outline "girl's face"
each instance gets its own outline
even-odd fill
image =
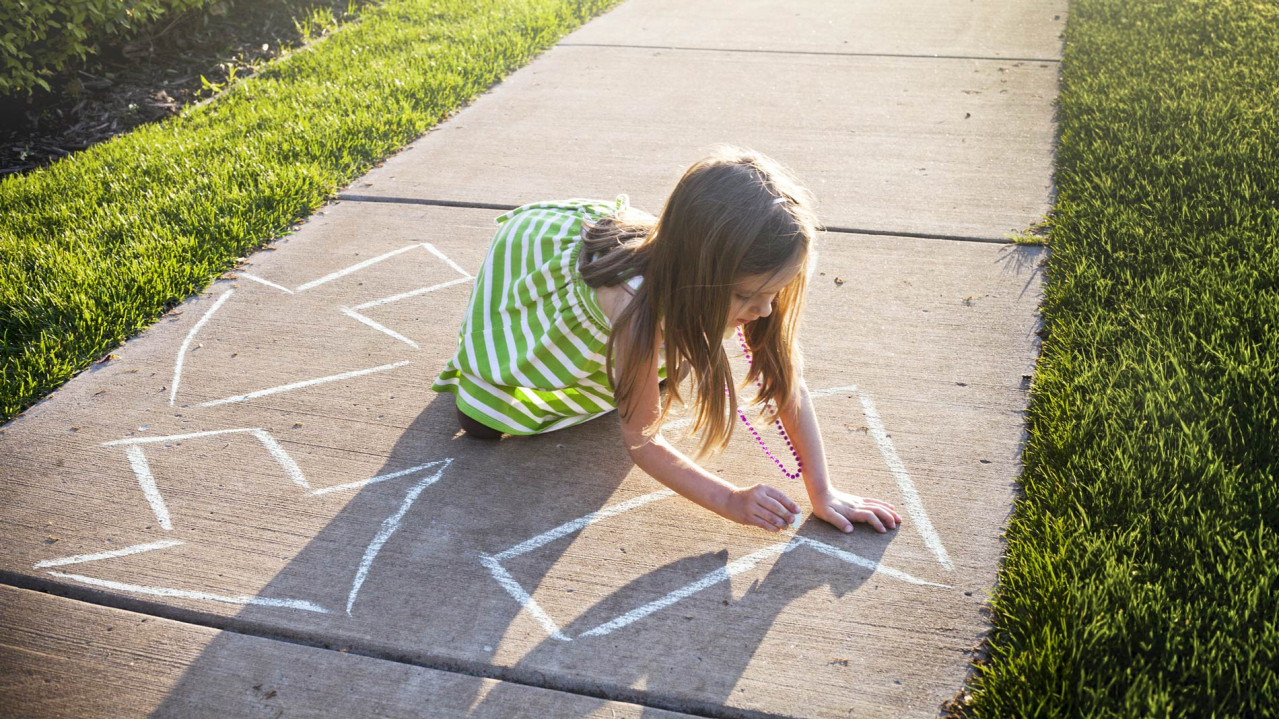
[[[774,301],[779,293],[793,280],[800,270],[799,264],[788,269],[768,274],[748,275],[740,276],[734,284],[732,301],[726,331],[731,332],[741,326],[772,313]]]

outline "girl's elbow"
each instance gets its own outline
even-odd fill
[[[662,440],[660,433],[648,434],[623,432],[622,436],[624,444],[632,460],[638,464],[644,458],[653,452],[653,451]]]

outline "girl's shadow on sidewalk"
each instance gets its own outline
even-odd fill
[[[850,566],[800,546],[781,554],[762,578],[758,569],[744,575],[757,578],[735,599],[731,581],[722,581],[604,636],[581,636],[602,623],[653,598],[653,581],[663,574],[699,579],[730,565],[727,550],[680,558],[629,583],[564,627],[565,634],[577,638],[570,644],[548,638],[521,658],[511,669],[516,677],[534,676],[553,667],[562,674],[555,679],[562,688],[665,709],[717,716],[730,716],[753,707],[758,698],[733,694],[748,691],[739,684],[784,608],[812,591],[825,589],[838,598],[859,588],[870,577],[870,571]],[[476,716],[502,716],[502,707],[516,704],[521,687],[504,683],[490,691],[476,708]],[[877,562],[890,538],[864,536],[865,542],[859,542],[858,554]],[[798,534],[830,537],[825,529],[806,525]],[[790,665],[773,673],[790,675],[798,668]]]
[[[306,599],[328,610],[328,614],[250,605],[227,623],[233,630],[450,671],[447,698],[422,683],[420,697],[407,690],[374,711],[348,656],[312,654],[318,664],[255,659],[242,637],[224,633],[211,642],[168,694],[153,716],[227,715],[274,716],[263,696],[275,687],[291,687],[291,696],[324,696],[324,715],[437,715],[461,712],[483,716],[508,716],[527,701],[524,683],[672,707],[707,707],[725,704],[780,611],[797,598],[823,586],[839,596],[860,586],[870,573],[802,548],[780,555],[765,577],[734,601],[728,581],[718,583],[603,637],[578,635],[727,565],[727,551],[710,551],[669,562],[655,556],[657,568],[622,586],[562,628],[573,641],[550,639],[479,560],[621,500],[617,490],[635,469],[624,449],[613,417],[543,436],[484,441],[457,436],[452,397],[438,395],[398,438],[377,476],[448,459],[450,463],[363,487],[256,596]],[[536,562],[520,562],[513,578],[523,590],[533,594],[572,544],[571,536],[536,548]],[[525,646],[534,635],[547,637],[511,665],[494,662],[494,650],[512,635]],[[857,553],[877,561],[890,538],[859,533]],[[481,676],[512,679],[486,692]],[[644,477],[639,488],[621,498],[660,488]],[[332,682],[350,681],[347,691],[333,692]],[[422,482],[443,467],[437,482]],[[289,714],[300,707],[275,704]],[[806,525],[800,535],[822,532]]]

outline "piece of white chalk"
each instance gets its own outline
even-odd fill
[[[798,529],[802,521],[802,514],[797,513],[789,526],[792,529]]]

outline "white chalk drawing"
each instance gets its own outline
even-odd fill
[[[558,526],[495,554],[480,553],[479,561],[497,583],[554,640],[567,642],[579,638],[606,636],[765,562],[803,547],[848,564],[907,584],[943,588],[947,585],[924,580],[874,560],[786,530],[787,537],[726,564],[657,599],[569,636],[505,567],[504,563],[599,522],[607,521],[651,503],[677,496],[672,490],[663,489],[603,508]],[[304,496],[317,499],[395,480],[407,480],[407,490],[394,511],[382,521],[353,570],[346,595],[345,614],[350,617],[384,547],[402,527],[406,517],[427,488],[439,482],[454,460],[447,458],[328,487],[313,488],[299,465],[271,432],[262,427],[237,427],[179,434],[129,437],[102,443],[106,446],[122,448],[146,503],[162,531],[172,531],[175,523],[147,457],[148,446],[181,447],[185,441],[218,436],[249,436],[264,448],[289,485]],[[276,608],[326,614],[338,613],[306,598],[274,598],[135,584],[51,570],[68,565],[96,563],[182,546],[183,541],[161,540],[93,553],[47,559],[32,566],[60,579],[104,589],[135,594]],[[338,304],[335,309],[358,322],[415,350],[422,349],[415,340],[367,316],[365,311],[474,281],[473,275],[429,242],[414,242],[291,288],[242,270],[238,276],[287,295],[305,292],[416,250],[426,251],[459,275],[448,280],[356,304]],[[871,397],[854,385],[810,391],[812,399],[840,396],[858,397],[869,433],[890,471],[904,500],[904,510],[930,552],[948,572],[954,568],[909,474],[897,452]],[[196,404],[196,408],[216,407],[401,368],[412,362],[401,361],[309,379]],[[174,405],[181,385],[183,364],[196,336],[235,292],[229,288],[219,296],[184,337],[176,356],[168,404]],[[669,422],[663,429],[671,431],[687,428],[690,419]]]
[[[871,398],[864,392],[858,391],[868,428],[887,465],[892,473],[905,500],[905,508],[914,526],[941,565],[948,570],[953,570],[953,566],[945,549],[924,508],[918,492],[897,453],[892,442],[887,433]]]
[[[384,326],[352,309],[343,307],[341,311],[345,314],[370,327],[408,345],[414,349],[420,349],[419,345],[410,339]]]
[[[428,242],[423,242],[406,248],[421,247],[437,257],[462,276],[458,278],[367,302],[350,307],[342,307],[341,311],[348,316],[415,349],[421,349],[416,342],[362,314],[360,310],[381,306],[429,293],[462,283],[472,281],[474,277]],[[406,250],[402,248],[394,254]]]
[[[606,635],[743,572],[752,569],[762,561],[801,547],[809,547],[823,554],[888,577],[912,584],[947,589],[951,586],[920,579],[876,561],[822,542],[791,533],[788,541],[774,544],[731,562],[662,597],[580,633],[577,637],[594,637]],[[653,502],[676,496],[672,490],[664,489],[627,500],[565,523],[496,554],[480,553],[479,560],[503,589],[556,641],[573,641],[554,620],[503,566],[502,562],[532,551],[587,526],[622,514]]]
[[[447,465],[452,459],[442,460],[354,482],[313,490],[299,466],[267,430],[260,428],[233,428],[173,435],[128,437],[102,443],[102,446],[126,446],[130,464],[138,478],[149,503],[164,505],[142,452],[141,445],[161,443],[168,445],[194,439],[232,434],[248,434],[256,438],[278,464],[292,482],[313,495],[320,495],[360,488],[421,471],[435,466],[443,462]]]
[[[126,456],[159,526],[165,530],[172,530],[170,515],[147,462],[142,445],[158,443],[172,443],[213,436],[232,434],[249,434],[257,439],[284,471],[291,481],[304,489],[310,489],[308,482],[297,464],[268,432],[261,428],[237,428],[220,430],[163,436],[130,437],[103,443],[103,446],[126,446]]]
[[[127,447],[126,452],[130,466],[134,472],[143,493],[160,527],[167,531],[172,529],[170,514],[159,491],[144,454],[140,447],[135,445]]]
[[[771,545],[732,562],[660,598],[581,633],[578,637],[594,637],[606,635],[742,572],[752,569],[760,562],[801,547],[808,547],[823,554],[888,577],[912,584],[944,588],[949,586],[920,579],[878,562],[820,541],[792,534],[788,541]],[[674,495],[671,490],[661,490],[614,505],[561,525],[495,555],[480,553],[480,562],[507,593],[554,639],[561,641],[572,640],[502,565],[504,561],[531,551],[594,523]],[[809,391],[810,399],[856,394],[860,400],[869,430],[904,499],[907,515],[941,566],[953,572],[953,565],[924,508],[914,484],[896,451],[870,396],[855,385]],[[692,422],[689,417],[665,423],[663,431],[685,430]]]
[[[455,279],[362,303],[351,307],[340,307],[341,312],[369,327],[385,334],[416,349],[421,349],[416,342],[362,314],[360,310],[384,305],[425,294],[473,280],[472,276],[428,241],[408,245],[361,262],[299,286],[296,291],[300,292],[346,276],[408,251],[420,248],[435,256],[461,275]],[[260,397],[389,370],[410,364],[408,360],[386,365],[301,381],[201,403],[196,407],[210,407],[246,401]],[[174,404],[183,361],[187,348],[195,334],[234,290],[228,290],[190,332],[179,351],[169,405]],[[292,294],[287,288],[246,272],[241,272],[240,276]]]
[[[856,554],[842,550],[820,541],[795,535],[787,542],[776,543],[729,563],[724,567],[712,571],[695,581],[660,598],[584,632],[580,636],[586,637],[603,636],[632,623],[707,588],[727,580],[731,577],[754,568],[761,561],[801,547],[810,547],[822,553],[841,560],[908,583],[947,589],[952,588],[947,585],[925,581]]]
[[[270,433],[260,428],[250,432],[268,451],[295,484],[304,489],[310,490],[310,486],[300,468]]]
[[[287,294],[294,294],[293,290],[245,271],[238,271],[239,276],[283,292]]]
[[[914,483],[897,453],[870,396],[855,385],[849,385],[810,391],[809,396],[814,400],[827,397],[856,394],[860,400],[867,426],[877,448],[890,471],[905,501],[905,509],[912,525],[940,564],[948,571],[953,571],[953,565],[944,546],[927,513]],[[661,429],[672,432],[685,429],[693,422],[690,417],[667,422]]]
[[[320,498],[404,478],[412,482],[396,512],[385,519],[363,554],[351,581],[345,608],[349,616],[380,552],[400,527],[403,519],[425,489],[440,480],[453,459],[447,458],[351,482],[313,489],[299,465],[267,429],[260,427],[237,427],[167,435],[131,436],[102,443],[106,447],[121,447],[147,504],[161,530],[172,531],[175,524],[147,458],[147,446],[181,447],[185,441],[211,437],[247,435],[258,441],[291,484],[310,497]],[[363,315],[359,311],[415,297],[473,280],[472,275],[429,242],[416,242],[331,273],[292,289],[244,270],[238,276],[289,295],[328,283],[415,249],[425,250],[459,274],[458,278],[339,309],[355,319],[417,349],[417,343]],[[327,609],[309,600],[229,595],[169,587],[148,586],[49,570],[51,576],[95,587],[136,594],[330,613]],[[396,369],[412,363],[406,360],[398,362],[300,381],[197,404],[198,408],[219,406]],[[32,566],[39,569],[98,562],[180,546],[184,541],[160,540],[105,551],[43,560]],[[225,290],[187,333],[177,352],[168,403],[174,405],[181,384],[184,361],[196,336],[236,290]]]
[[[124,446],[129,463],[142,487],[144,496],[163,529],[172,530],[172,523],[143,452],[143,445],[160,444],[172,448],[187,440],[230,435],[251,435],[262,445],[292,483],[313,497],[354,490],[396,479],[433,472],[417,480],[408,490],[397,511],[382,522],[379,530],[363,553],[349,590],[345,610],[350,615],[359,593],[379,552],[400,526],[402,520],[424,490],[441,479],[454,459],[446,458],[353,482],[313,489],[297,463],[267,430],[260,428],[232,428],[174,435],[128,437],[103,443],[103,446]],[[328,609],[308,600],[219,595],[207,592],[165,587],[145,586],[60,572],[50,571],[50,575],[87,585],[129,593],[330,613]],[[32,566],[37,569],[107,560],[182,545],[180,540],[162,540],[103,552],[44,560]]]
[[[414,243],[355,264],[299,286],[296,291],[301,292],[343,277],[385,260],[421,246],[421,243]]]
[[[437,465],[443,465],[435,473],[420,480],[408,491],[398,511],[383,522],[378,532],[365,551],[359,565],[348,596],[345,612],[350,615],[355,601],[373,563],[386,541],[397,531],[404,516],[425,488],[438,481],[451,462],[452,458],[416,468],[423,469]],[[398,475],[407,474],[402,472]],[[373,482],[369,480],[366,484]]]
[[[49,575],[74,581],[82,584],[129,593],[166,597],[173,597],[245,605],[251,605],[284,608],[327,614],[329,610],[307,600],[259,597],[246,595],[240,596],[224,596],[205,592],[162,587],[146,586],[100,579],[81,575],[50,571]]]
[[[195,406],[200,407],[209,407],[232,403],[244,402],[248,400],[311,386],[343,380],[374,373],[381,372],[409,365],[411,361],[406,360],[399,362],[302,381],[255,391],[244,394],[201,403]]]
[[[506,591],[539,622],[552,638],[563,641],[570,640],[522,587],[510,575],[500,563],[506,560],[531,551],[570,533],[578,531],[584,527],[655,501],[676,495],[672,490],[666,489],[647,494],[597,511],[563,524],[495,555],[480,554],[480,561]]]
[[[171,384],[169,402],[170,407],[174,404],[181,378],[182,367],[186,353],[194,337],[215,312],[227,301],[235,290],[229,288],[226,292],[222,293],[211,307],[191,329],[180,346],[176,359],[173,379]]]
[[[115,550],[91,554],[78,555],[37,562],[32,568],[43,568],[90,562],[114,558],[182,545],[183,542],[175,540],[163,540],[155,542],[134,545]]]

